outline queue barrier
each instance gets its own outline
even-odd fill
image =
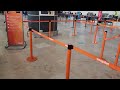
[[[110,38],[106,38],[105,40],[114,40],[112,39],[120,38],[120,35],[115,35],[117,36],[114,36]]]
[[[100,56],[101,59],[103,59],[103,56],[105,44],[107,40],[112,40],[120,37],[120,35],[114,36],[111,38],[107,38],[107,32],[106,30],[105,32],[103,28],[103,34],[102,46]],[[92,43],[97,44],[96,39],[97,34],[98,30],[98,26],[97,24],[96,29],[94,36],[94,42]],[[118,60],[118,59],[119,58],[115,59]],[[118,44],[118,46],[119,46],[119,45]],[[119,47],[118,48],[119,50]]]
[[[71,54],[71,51],[72,49],[86,56],[89,56],[87,57],[94,59],[92,60],[96,60],[102,63],[103,64],[104,64],[111,68],[115,70],[120,71],[120,67],[116,64],[118,64],[118,60],[120,52],[120,42],[118,45],[118,50],[116,54],[115,63],[113,64],[106,61],[103,57],[104,49],[107,35],[107,31],[104,31],[103,29],[104,35],[102,43],[102,46],[100,56],[98,57],[79,48],[72,45],[68,45],[61,42],[57,40],[50,38],[50,30],[51,32],[50,28],[50,24],[52,21],[53,20],[49,20],[47,21],[33,21],[36,22],[49,22],[49,35],[47,36],[30,28],[29,27],[30,35],[30,57],[27,58],[27,60],[32,62],[33,61],[37,60],[37,58],[33,56],[32,51],[33,53],[32,48],[32,32],[33,32],[51,41],[64,47],[67,47],[68,48],[67,55],[66,70],[66,79],[69,79],[70,69]],[[78,22],[77,20],[76,20],[68,20],[68,22],[73,22],[71,21]],[[98,24],[96,27],[96,31],[98,31]],[[79,20],[80,21],[83,23],[86,23],[83,19],[83,21]],[[89,24],[93,25],[92,24],[94,23],[88,22],[90,23],[86,22]],[[75,35],[75,26],[74,29],[74,34],[72,35]],[[34,22],[32,21],[24,21],[27,22]],[[104,27],[107,25],[100,25]],[[74,25],[76,25],[75,22]],[[53,21],[55,22],[54,19]],[[64,22],[66,21],[65,19]],[[57,20],[56,21],[57,23]]]
[[[67,49],[67,53],[66,68],[66,79],[69,79],[70,77],[70,69],[71,55],[71,51],[72,49],[80,53],[81,54],[82,54],[94,60],[98,61],[103,64],[117,71],[120,71],[120,67],[116,64],[118,64],[118,59],[120,52],[120,42],[118,46],[118,52],[117,50],[115,62],[114,64],[110,63],[106,60],[92,54],[88,52],[86,52],[86,51],[72,45],[66,44],[64,43],[49,37],[39,32],[38,32],[35,30],[31,28],[29,28],[30,36],[30,56],[26,59],[31,62],[32,62],[36,60],[37,60],[37,58],[33,56],[32,49],[33,48],[32,45],[32,32],[33,32],[41,36],[46,39],[51,41],[61,46],[66,47],[67,47],[68,51]],[[106,31],[105,33],[107,33]],[[102,50],[103,52],[103,49]]]
[[[87,22],[85,21],[87,20],[41,20],[39,21],[35,20],[37,21],[31,20],[25,20],[22,22],[49,22],[49,31],[48,35],[50,38],[51,34],[51,22],[73,22],[74,31],[72,35],[75,36],[77,35],[76,30],[76,22],[79,22],[85,24],[86,27],[86,24],[90,24],[91,25],[90,29],[91,28],[89,33],[92,33],[93,24],[96,23],[91,21],[91,20]],[[99,25],[99,26],[103,27],[104,30],[106,27],[110,28],[110,32],[111,31],[113,30],[111,29],[118,28],[119,30],[120,26],[111,26],[104,24],[106,25],[100,24]],[[96,38],[98,30],[98,24],[97,23],[96,28],[94,35],[94,39],[93,43],[96,44],[97,44]],[[107,20],[105,21],[109,21],[111,20]]]
[[[117,21],[111,20],[107,20],[105,21],[112,22],[119,22]]]
[[[111,38],[107,38],[107,32],[105,35],[106,30],[104,33],[105,26],[106,27],[119,28],[119,26],[111,26],[99,24],[99,26],[103,27],[103,36],[102,47],[100,57],[101,59],[103,56],[104,49],[105,43],[106,41],[104,40],[111,40],[117,38],[119,38],[120,36],[118,35],[119,36],[114,36]],[[51,22],[66,22],[66,20],[49,20],[37,21],[33,21],[27,20],[23,22],[49,22],[49,31],[48,36],[51,37]],[[92,27],[94,23],[95,22],[87,22],[84,20],[67,20],[67,22],[74,22],[74,31],[73,36],[76,36],[76,22],[80,22],[84,23],[91,24],[91,28],[90,33],[92,33]],[[98,29],[98,25],[97,23],[96,28],[94,35],[94,39],[93,43],[96,44],[97,44],[97,40],[96,42]]]
[[[76,30],[76,23],[78,22],[82,23],[86,25],[86,24],[90,24],[91,26],[90,34],[91,32],[92,34],[92,27],[94,23],[94,22],[91,21],[87,22],[85,21],[87,20],[39,20],[41,21],[35,20],[25,20],[22,22],[49,22],[49,29],[48,36],[51,37],[51,23],[54,22],[73,22],[74,31],[72,35],[72,36],[76,36],[77,35]],[[27,28],[28,28],[28,27],[27,26]]]
[[[98,27],[99,26],[104,27],[103,28],[103,32],[104,34],[104,29],[107,27],[111,29],[112,32],[112,29],[116,28],[120,29],[120,26],[111,26],[99,24],[99,25],[97,23],[96,29],[94,33],[94,38],[93,43],[96,44],[97,44],[97,40],[95,39],[97,39]],[[120,36],[120,35],[116,35],[116,36],[111,37],[113,38],[106,38],[106,40],[111,40],[117,38],[119,38]]]

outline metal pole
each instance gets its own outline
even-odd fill
[[[98,26],[98,25],[97,23],[96,30],[94,36],[94,42],[92,43],[97,44],[96,38],[97,38]]]
[[[117,66],[120,53],[120,43],[119,41],[117,53],[116,54],[115,65]]]
[[[49,35],[47,36],[51,37],[51,20],[49,20]]]
[[[66,79],[69,79],[70,75],[70,68],[71,56],[71,49],[73,49],[73,45],[68,45],[67,57],[66,66]]]
[[[104,50],[106,39],[107,35],[107,31],[105,31],[104,34],[102,43],[102,47],[100,55],[101,60],[103,57]]]
[[[33,56],[33,52],[32,39],[32,30],[33,29],[29,28],[30,36],[30,56],[26,59],[30,62],[32,62],[37,60],[37,58]]]
[[[76,20],[74,20],[74,32],[73,36],[77,35],[76,34]]]

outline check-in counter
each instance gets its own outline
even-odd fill
[[[42,21],[46,21],[45,20],[47,21],[52,20],[57,20],[58,15],[57,11],[28,11],[28,20]],[[37,31],[40,32],[44,32],[42,33],[48,34],[49,30],[49,22],[30,22],[28,23],[29,27],[31,27]],[[52,22],[51,25],[51,35],[57,35],[58,33],[57,26],[57,22]]]

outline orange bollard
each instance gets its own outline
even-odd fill
[[[104,21],[104,25],[102,26],[104,30],[106,27],[106,21]]]
[[[74,19],[72,20],[73,22],[73,27],[71,28],[74,28]]]
[[[49,31],[48,36],[51,37],[51,20],[49,20]]]
[[[106,26],[104,24],[103,29],[104,30]]]
[[[92,33],[92,27],[93,25],[91,23],[91,28],[90,33]]]
[[[30,57],[27,58],[27,61],[32,62],[37,60],[37,58],[33,56],[33,52],[32,45],[32,30],[33,29],[29,28],[30,34]]]
[[[118,49],[116,55],[115,64],[117,67],[119,57],[120,51],[120,42],[118,45]]]
[[[110,28],[110,32],[112,32],[112,28]]]
[[[104,25],[102,32],[104,33],[105,31],[104,32],[105,27]]]
[[[94,36],[94,42],[92,43],[97,44],[96,38],[98,30],[98,25],[97,23],[96,30]]]
[[[87,20],[85,23],[85,28],[86,26]]]
[[[71,49],[73,49],[73,45],[68,45],[67,57],[66,66],[66,79],[69,79],[70,75],[70,67],[71,55]]]
[[[105,44],[107,35],[107,31],[105,31],[104,34],[102,43],[102,47],[100,55],[100,58],[103,59],[103,56]]]
[[[76,19],[74,22],[74,32],[73,36],[76,36]]]

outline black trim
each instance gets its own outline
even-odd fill
[[[29,31],[32,31],[32,28],[29,28]]]
[[[106,31],[105,31],[106,33],[108,32]]]
[[[70,50],[73,49],[73,45],[68,45],[68,49]]]

